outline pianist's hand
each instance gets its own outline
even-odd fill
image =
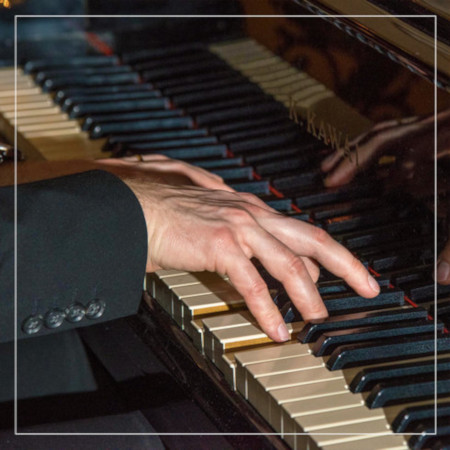
[[[213,190],[190,186],[174,186],[150,182],[144,178],[123,178],[136,195],[143,209],[148,228],[148,250],[147,271],[151,272],[162,268],[192,271],[209,271],[227,274],[235,287],[244,298],[250,310],[265,332],[275,341],[286,341],[289,335],[281,316],[270,296],[266,285],[250,259],[256,257],[273,276],[282,282],[287,292],[305,320],[326,318],[327,311],[312,278],[317,278],[317,271],[312,270],[312,259],[317,261],[340,277],[362,295],[369,298],[378,295],[379,286],[356,258],[321,229],[295,219],[289,218],[274,211],[253,195],[222,190]]]

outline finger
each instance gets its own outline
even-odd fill
[[[331,187],[340,186],[349,183],[355,177],[358,172],[359,167],[354,163],[354,157],[351,162],[349,158],[345,158],[324,180],[324,185],[327,187]]]
[[[309,275],[308,270],[302,258],[298,256],[288,248],[280,241],[261,228],[259,228],[245,234],[245,244],[251,249],[252,255],[256,257],[270,273],[274,277],[282,283],[292,301],[305,320],[320,319],[327,317],[328,313],[313,281]]]
[[[301,258],[307,269],[310,277],[313,281],[315,283],[317,282],[320,274],[320,271],[318,263],[308,257],[301,257]]]
[[[439,284],[446,285],[450,284],[450,240],[446,243],[445,247],[438,257],[437,268],[435,276],[435,279]]]
[[[317,261],[328,270],[337,276],[344,279],[354,290],[364,297],[370,298],[378,295],[380,289],[378,284],[375,280],[368,272],[360,261],[356,258],[343,246],[336,241],[324,230],[307,223],[299,221],[294,219],[284,218],[282,223],[276,217],[271,220],[263,219],[261,222],[266,229],[295,253],[310,257]]]
[[[341,150],[336,150],[336,151],[326,157],[321,163],[321,170],[324,172],[328,172],[333,169],[336,165],[342,158],[343,154]]]
[[[253,265],[242,252],[235,254],[227,253],[227,259],[225,263],[225,272],[236,289],[243,297],[250,311],[266,334],[273,340],[277,342],[283,342],[290,339],[290,335],[279,311],[272,299],[269,293],[267,286]]]

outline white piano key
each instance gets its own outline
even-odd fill
[[[248,365],[243,369],[241,365],[237,371],[237,388],[246,398],[248,395],[248,384],[251,380],[272,375],[285,374],[302,370],[308,370],[325,366],[321,358],[313,358],[307,353],[294,357],[283,359],[270,361]],[[300,353],[301,347],[299,344],[298,350]]]
[[[270,411],[271,407],[270,396],[270,391],[283,388],[287,388],[295,386],[309,386],[335,380],[343,381],[342,375],[336,372],[331,372],[322,367],[305,370],[301,370],[285,374],[271,375],[254,379],[247,379],[247,400],[270,422]]]
[[[329,398],[338,395],[350,395],[343,379],[330,380],[320,383],[307,385],[293,386],[285,388],[270,390],[268,399],[269,408],[269,422],[274,429],[279,432],[283,432],[287,426],[288,432],[294,432],[294,422],[282,407],[293,402],[303,402],[307,405],[323,398]],[[287,422],[282,419],[289,419]]]
[[[245,302],[241,295],[236,290],[230,290],[226,292],[203,295],[196,297],[189,297],[181,299],[179,304],[174,312],[176,316],[178,313],[183,327],[188,326],[188,323],[194,319],[208,314],[230,312],[244,308],[245,308]]]

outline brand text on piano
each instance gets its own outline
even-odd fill
[[[299,106],[291,96],[289,99],[289,118],[302,127],[306,129],[308,133],[323,141],[327,145],[331,146],[334,150],[338,150],[342,152],[343,156],[353,163],[353,157],[352,152],[354,155],[354,161],[357,167],[359,167],[358,148],[358,144],[351,144],[348,134],[345,134],[329,123],[317,117],[317,114],[309,109],[306,109],[306,118],[302,118],[299,114]]]

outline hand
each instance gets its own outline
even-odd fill
[[[408,184],[417,192],[421,191],[417,187],[419,183],[422,191],[429,190],[433,183],[431,179],[425,176],[428,172],[434,174],[434,133],[435,117],[433,115],[420,119],[414,116],[400,121],[394,120],[379,123],[366,133],[362,134],[350,143],[351,152],[348,158],[340,148],[323,161],[321,167],[328,174],[324,184],[329,187],[342,185],[349,182],[361,171],[381,156],[387,154],[394,156],[396,161],[389,178],[394,180],[398,184]],[[439,113],[436,118],[437,126],[437,142],[438,158],[448,156],[450,152],[450,110],[446,110]]]
[[[245,300],[249,309],[264,331],[275,341],[285,341],[290,337],[280,314],[271,298],[266,285],[250,259],[257,258],[272,275],[282,282],[288,294],[305,320],[326,318],[327,311],[314,283],[318,275],[313,259],[318,261],[338,276],[344,278],[358,293],[369,298],[379,294],[379,286],[357,259],[321,229],[295,219],[289,218],[274,211],[253,195],[194,187],[176,187],[150,182],[141,178],[124,180],[135,193],[143,209],[148,231],[148,249],[147,272],[162,269],[172,269],[192,271],[208,271],[226,274]]]

